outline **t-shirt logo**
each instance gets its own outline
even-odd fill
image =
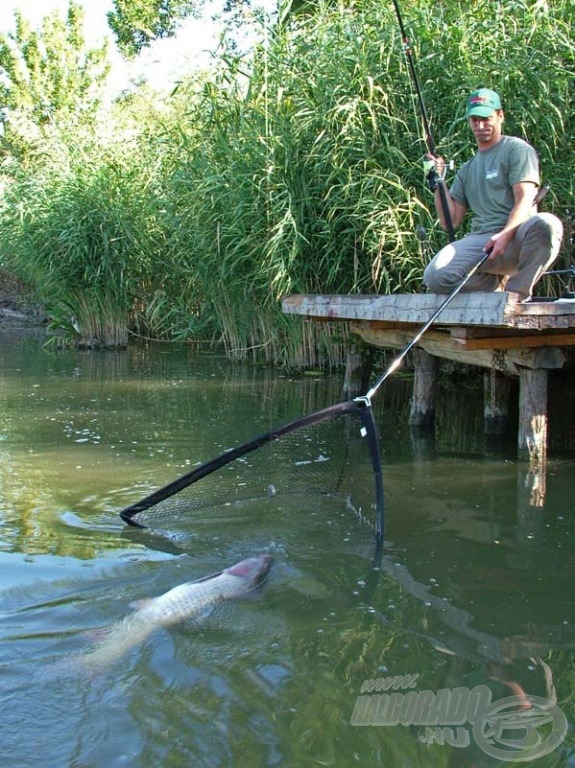
[[[498,169],[493,169],[495,170],[490,170],[486,171],[486,175],[485,176],[486,180],[488,180],[493,179],[498,177],[499,173]]]

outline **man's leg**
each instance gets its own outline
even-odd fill
[[[425,269],[423,278],[423,282],[430,292],[440,294],[449,293],[462,282],[472,268],[483,256],[483,247],[490,237],[492,233],[472,233],[447,245],[439,251]],[[486,262],[480,270],[464,286],[463,291],[482,291],[491,292],[498,289],[502,274],[490,274],[495,271],[490,262]]]
[[[554,214],[542,213],[531,218],[519,226],[513,238],[504,253],[491,262],[490,267],[498,270],[503,274],[509,275],[505,289],[510,292],[516,292],[525,296],[531,296],[534,285],[545,271],[551,266],[558,256],[563,234],[563,227],[561,222]]]

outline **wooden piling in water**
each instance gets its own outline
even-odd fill
[[[527,459],[534,464],[542,464],[546,461],[548,424],[547,410],[548,373],[545,369],[526,369],[520,369],[519,376],[520,384],[519,403],[518,458]]]
[[[503,436],[507,430],[509,417],[509,400],[511,385],[511,378],[492,367],[491,371],[485,372],[483,376],[484,388],[484,431],[487,436]]]
[[[437,358],[420,349],[414,349],[412,353],[415,373],[409,420],[410,426],[431,428],[435,422],[436,399],[437,385]]]

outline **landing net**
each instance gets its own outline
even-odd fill
[[[381,541],[383,534],[383,487],[378,437],[371,406],[361,399],[333,405],[288,423],[223,453],[124,509],[120,514],[124,522],[141,527],[162,527],[162,522],[190,521],[193,511],[219,507],[233,508],[255,500],[280,500],[288,496],[323,496],[338,499],[374,528],[377,540]]]

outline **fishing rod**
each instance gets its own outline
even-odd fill
[[[491,249],[488,249],[480,259],[469,271],[462,280],[445,299],[411,340],[394,359],[390,365],[365,395],[356,399],[370,404],[373,397],[386,379],[396,370],[407,355],[417,344],[426,332],[442,313],[447,306],[464,287],[472,277],[487,260],[491,254]]]
[[[422,117],[426,143],[429,154],[436,157],[436,145],[432,134],[427,112],[415,65],[414,57],[404,24],[398,0],[393,0],[402,39],[403,46],[417,97]],[[427,175],[432,191],[438,189],[440,197],[441,207],[444,215],[446,228],[451,243],[456,239],[445,186],[443,182],[443,177],[437,173],[433,165]]]

